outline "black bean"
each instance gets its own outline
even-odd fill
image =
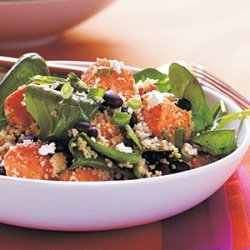
[[[131,117],[129,125],[132,127],[134,127],[134,125],[138,123],[138,119],[135,113],[133,112]]]
[[[178,161],[172,161],[170,165],[171,173],[176,173],[186,171],[190,169],[190,166],[184,162]]]
[[[142,156],[149,164],[154,164],[158,161],[162,159],[167,159],[168,161],[169,154],[172,152],[168,151],[147,151],[143,153]]]
[[[134,125],[138,123],[138,119],[135,113],[133,112],[131,115],[131,117],[129,125],[132,127],[134,127]],[[122,107],[121,110],[123,112],[129,113],[128,110],[128,108],[126,107]]]
[[[160,163],[156,164],[156,166],[155,170],[158,170],[162,172],[162,175],[167,175],[171,173],[171,172],[170,168],[168,164],[167,164]]]
[[[123,112],[127,112],[128,114],[128,107],[122,107],[121,110]]]
[[[5,168],[4,167],[0,167],[0,175],[4,175],[5,177],[6,173]]]
[[[76,124],[75,127],[79,132],[84,132],[90,137],[94,137],[95,139],[98,135],[98,129],[96,127],[89,123],[85,122],[80,122]]]
[[[89,128],[86,132],[89,137],[92,137],[97,138],[98,134],[98,129],[97,128],[93,126],[94,127]]]
[[[26,140],[30,140],[34,142],[35,142],[39,139],[38,138],[32,135],[28,135],[30,136],[26,136],[22,138],[19,138],[17,142],[18,143],[22,143]]]
[[[103,105],[108,106],[110,106],[112,108],[118,108],[122,106],[123,105],[123,101],[121,97],[118,95],[112,92],[106,92],[103,97],[104,101]]]
[[[100,104],[98,110],[99,108],[99,111],[103,112],[106,108],[103,104]]]
[[[191,109],[191,104],[187,99],[183,98],[182,98],[178,100],[176,104],[176,106],[177,106],[182,109],[185,110],[190,111]]]
[[[158,155],[157,152],[151,151],[147,151],[143,153],[142,156],[149,164],[153,164],[160,159],[159,153]]]

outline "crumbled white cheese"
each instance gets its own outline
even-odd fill
[[[120,62],[116,60],[109,60],[110,64],[110,67],[113,69],[119,74],[121,73],[121,68],[124,68],[124,63],[122,62]]]
[[[157,80],[148,78],[147,77],[145,81],[140,80],[136,85],[137,88],[142,88],[146,90],[150,90],[152,86],[153,85],[159,81]]]
[[[181,150],[181,152],[184,152],[190,155],[190,156],[194,156],[198,154],[198,153],[197,149],[192,146],[192,145],[188,143],[184,143],[184,145]]]
[[[159,105],[159,104],[163,103],[164,99],[164,98],[163,94],[156,90],[154,90],[150,92],[147,97],[148,107],[149,109],[154,107],[155,106]]]
[[[40,147],[38,151],[40,155],[43,155],[54,154],[56,149],[56,146],[54,142],[49,143],[51,144],[45,144]]]
[[[125,146],[123,142],[120,143],[116,145],[116,150],[121,151],[119,152],[132,153],[133,151],[134,150],[130,147]]]
[[[128,106],[127,113],[132,114],[133,114],[133,109],[129,107]]]

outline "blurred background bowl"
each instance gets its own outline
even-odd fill
[[[64,31],[78,24],[99,12],[111,4],[115,0],[26,0],[22,1],[18,0],[14,1],[7,0],[3,1],[0,1],[0,48],[15,48],[35,46],[47,43],[53,40]]]

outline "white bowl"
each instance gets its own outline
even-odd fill
[[[34,180],[19,178],[0,176],[1,203],[0,204],[0,222],[8,224],[32,228],[52,230],[72,230],[76,231],[93,230],[103,230],[127,227],[144,224],[160,220],[180,213],[191,208],[206,199],[222,186],[235,170],[246,152],[249,145],[250,135],[250,130],[249,121],[246,119],[241,125],[238,136],[238,141],[239,147],[232,153],[226,157],[218,161],[203,167],[175,174],[153,178],[123,181],[97,182],[82,182],[78,183]],[[228,108],[229,112],[235,112],[241,109],[227,98],[211,89],[204,88],[209,104],[213,104],[219,99],[223,99]],[[239,128],[239,122],[234,122],[229,126],[232,128]],[[89,63],[83,63],[84,67]]]
[[[6,0],[0,2],[0,48],[9,48],[26,47],[35,46],[49,42],[54,39],[65,30],[83,21],[97,13],[114,1],[115,0],[22,0],[10,1]]]

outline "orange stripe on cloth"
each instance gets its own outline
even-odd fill
[[[43,250],[51,249],[56,250],[72,250],[70,249],[79,250],[114,250],[112,249],[121,250],[139,249],[148,250],[162,250],[162,225],[160,221],[152,224],[130,228],[110,231],[86,232],[63,232],[47,231],[27,229],[0,224],[0,250],[17,250],[15,249],[23,250],[32,250],[36,249]]]
[[[235,250],[250,249],[250,231],[246,209],[244,202],[244,198],[242,192],[239,179],[238,178],[238,174],[239,173],[235,172],[226,183],[225,187],[231,219],[233,235],[233,245]],[[250,151],[249,149],[242,163],[250,169]]]

